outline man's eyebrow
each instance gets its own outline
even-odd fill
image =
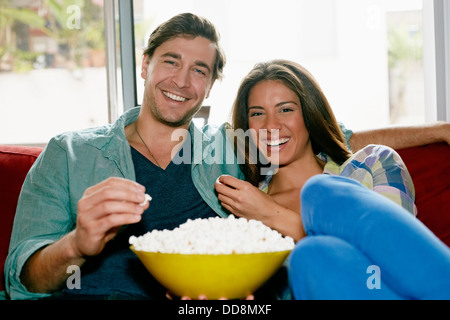
[[[173,52],[167,52],[163,54],[162,53],[161,57],[170,57],[174,59],[181,60],[182,57],[181,54],[180,54]],[[209,71],[207,72],[211,72],[211,68],[207,63],[200,60],[196,60],[195,63],[195,65],[206,69]]]
[[[179,59],[177,60],[181,59],[181,55],[173,52],[168,52],[163,54],[160,56],[165,57],[170,57],[175,59]]]

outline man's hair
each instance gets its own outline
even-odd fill
[[[174,38],[179,37],[192,38],[199,37],[203,37],[209,40],[215,45],[216,53],[212,76],[212,80],[221,79],[223,75],[223,71],[226,61],[223,51],[219,45],[220,36],[211,22],[206,19],[190,13],[183,13],[178,15],[177,15],[157,27],[152,33],[149,38],[147,46],[144,50],[143,54],[148,56],[148,59],[151,59],[156,49],[165,42]]]

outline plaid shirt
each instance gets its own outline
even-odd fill
[[[403,161],[394,149],[381,145],[369,145],[355,153],[346,161],[341,166],[325,156],[320,155],[321,159],[325,161],[324,174],[343,176],[357,180],[363,185],[372,190],[387,197],[400,205],[416,216],[417,214],[417,209],[414,203],[415,197],[415,192],[412,179]],[[260,189],[266,192],[270,181],[270,175],[260,184]]]

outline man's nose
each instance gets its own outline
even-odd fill
[[[174,83],[177,88],[185,88],[190,86],[190,75],[189,70],[183,68],[181,69],[180,69],[174,74],[172,78],[172,82]]]

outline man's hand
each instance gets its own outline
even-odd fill
[[[110,178],[87,189],[78,203],[77,225],[75,231],[73,248],[75,253],[81,257],[91,256],[99,254],[103,249],[107,242],[112,239],[123,225],[137,223],[141,218],[142,213],[149,207],[148,201],[144,205],[140,205],[145,201],[145,188],[136,182],[120,178]]]
[[[143,211],[149,207],[148,201],[143,205],[145,198],[145,188],[132,181],[120,178],[111,178],[87,189],[78,203],[77,224],[76,228],[57,241],[40,249],[29,258],[22,269],[21,280],[30,292],[50,293],[61,288],[64,284],[68,275],[67,270],[68,265],[76,265],[80,266],[85,263],[87,257],[99,254],[103,249],[107,242],[115,236],[122,225],[135,223],[140,221]]]
[[[198,299],[194,299],[191,297],[187,296],[177,297],[172,294],[168,291],[166,293],[166,298],[169,300],[208,300],[207,296],[205,295],[201,295],[196,298]],[[255,299],[254,295],[251,294],[240,300],[255,300]],[[229,300],[225,297],[220,297],[222,298],[216,299],[219,300]]]

